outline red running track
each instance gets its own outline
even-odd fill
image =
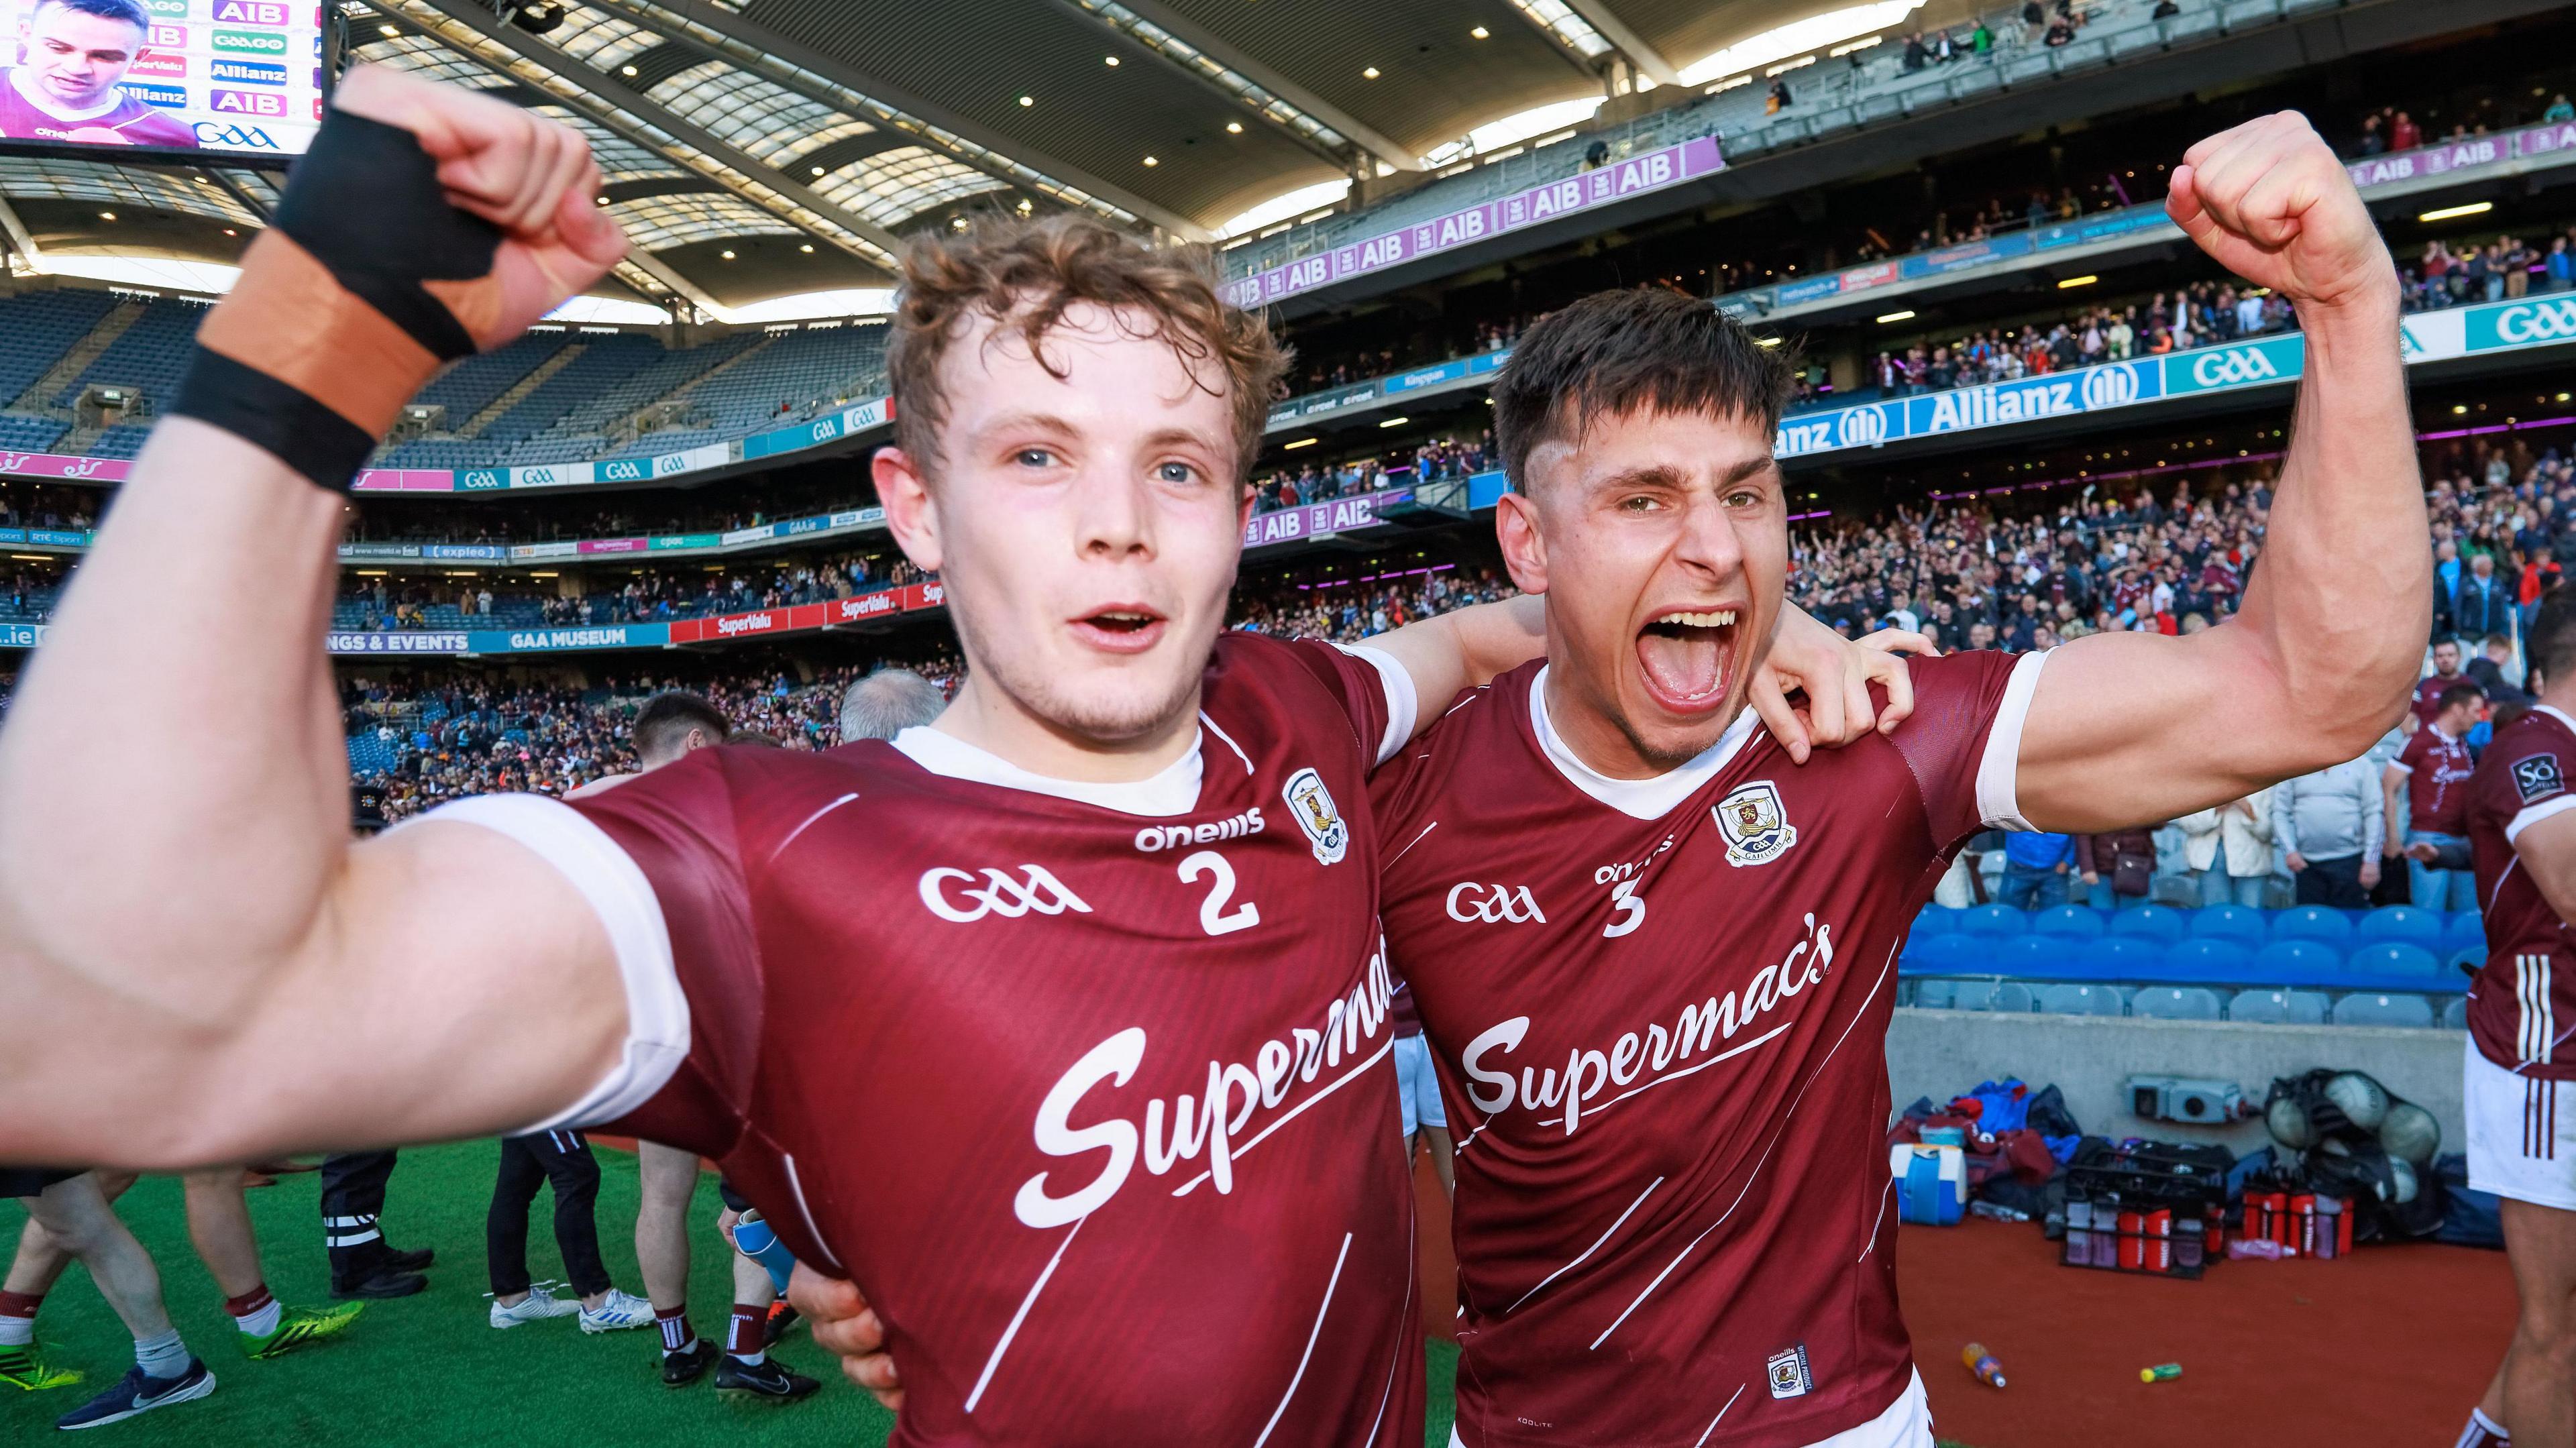
[[[2510,1338],[2516,1297],[2502,1252],[2428,1245],[2367,1248],[2336,1262],[2224,1262],[2193,1283],[2062,1267],[2037,1226],[1970,1220],[1954,1228],[1905,1227],[1898,1242],[1900,1292],[1940,1438],[1983,1448],[2167,1448],[2180,1444],[2260,1444],[2272,1448],[2348,1448],[2360,1444],[2437,1448],[2453,1443]],[[1447,1208],[1424,1160],[1419,1168],[1425,1329],[1435,1337],[1453,1336],[1455,1299]],[[1999,1358],[2010,1385],[1999,1392],[1976,1381],[1958,1357],[1969,1341],[1980,1341]],[[2182,1377],[2150,1386],[2137,1380],[2141,1366],[2180,1362]]]

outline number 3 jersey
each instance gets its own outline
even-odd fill
[[[1430,1037],[1457,1147],[1454,1238],[1461,1279],[1457,1430],[1466,1448],[1620,1444],[1620,1448],[1797,1448],[1870,1423],[1910,1390],[1911,1355],[1896,1301],[1885,1050],[1900,941],[1955,849],[1987,824],[2019,825],[2013,789],[2020,725],[2045,658],[1985,652],[1911,661],[1917,710],[1901,727],[1795,765],[1749,711],[1698,759],[1653,780],[1611,780],[1583,765],[1548,722],[1545,668],[1527,665],[1470,694],[1375,778],[1388,944]]]
[[[627,977],[632,1027],[626,1066],[566,1116],[710,1154],[807,1263],[854,1280],[883,1316],[909,1399],[892,1441],[902,1445],[1417,1445],[1424,1430],[1409,1179],[1403,1158],[1365,772],[1412,732],[1411,684],[1385,656],[1227,634],[1206,673],[1198,748],[1156,780],[1103,788],[1040,778],[928,728],[822,753],[714,748],[572,806],[527,795],[466,802],[439,813],[506,830],[560,867],[598,908]]]

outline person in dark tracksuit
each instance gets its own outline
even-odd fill
[[[397,1161],[394,1150],[332,1153],[320,1165],[320,1211],[330,1263],[333,1296],[344,1298],[397,1298],[420,1292],[429,1284],[421,1272],[435,1261],[432,1249],[405,1251],[394,1248],[383,1237],[380,1223],[389,1179]],[[361,837],[374,835],[386,827],[383,787],[362,783],[353,788],[353,828]]]
[[[599,1249],[594,1208],[602,1174],[591,1148],[579,1130],[555,1129],[502,1138],[494,1192],[487,1214],[487,1256],[492,1290],[491,1325],[498,1330],[578,1312],[584,1333],[644,1327],[655,1321],[650,1302],[613,1287]],[[553,1230],[576,1302],[554,1298],[550,1285],[533,1284],[526,1261],[530,1210],[540,1186],[549,1181],[554,1193]]]

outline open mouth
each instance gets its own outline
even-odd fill
[[[1168,620],[1156,610],[1136,604],[1115,604],[1103,607],[1071,621],[1072,630],[1078,639],[1092,647],[1109,653],[1132,654],[1148,650],[1159,640],[1168,625]]]
[[[1732,607],[1706,610],[1668,610],[1648,622],[1639,632],[1636,647],[1644,682],[1658,703],[1677,713],[1699,713],[1717,707],[1727,694],[1735,652],[1738,610]]]

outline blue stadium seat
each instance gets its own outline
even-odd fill
[[[2467,1026],[2466,996],[2450,999],[2443,1011],[2440,1023],[2445,1029],[2465,1030]]]
[[[2464,975],[2473,975],[2484,966],[2488,958],[2487,948],[2481,944],[2452,949],[2444,959],[2445,966],[2459,971]]]
[[[2125,1014],[2125,1002],[2116,988],[2100,985],[2067,983],[2045,986],[2039,994],[2038,1007],[2041,1012],[2055,1014],[2101,1016],[2119,1016]]]
[[[2409,994],[2386,994],[2359,992],[2344,997],[2335,1003],[2331,1013],[2332,1023],[2338,1025],[2429,1027],[2435,1024],[2435,1014],[2428,997]]]
[[[2481,918],[2475,910],[2463,910],[2451,915],[2442,933],[2437,952],[2447,957],[2463,949],[2474,949],[2483,957],[2486,952],[2487,943]]]
[[[2317,941],[2340,947],[2352,940],[2353,928],[2351,920],[2341,912],[2327,907],[2310,905],[2275,912],[2271,925],[2271,939],[2275,941],[2300,940]]]
[[[2360,946],[2346,959],[2346,968],[2359,973],[2432,976],[2446,969],[2441,959],[2422,946],[2394,940]]]
[[[2429,951],[2439,943],[2443,928],[2442,918],[2437,913],[2408,906],[2389,906],[2369,912],[2356,925],[2356,941],[2365,944],[2386,941],[2397,941],[2415,944]]]
[[[1987,1010],[1997,1013],[2030,1014],[2036,1010],[2036,999],[2034,987],[2017,981],[2004,981],[1993,986],[1988,997]]]
[[[2255,952],[2251,967],[2254,979],[2301,979],[2312,973],[2337,970],[2343,965],[2344,951],[2336,945],[2312,938],[2279,938]]]
[[[1953,1005],[1958,983],[1947,979],[1929,979],[1915,984],[1914,1006],[1927,1008],[1948,1008]]]
[[[1976,968],[1982,959],[1985,943],[1960,934],[1941,934],[1931,936],[1909,938],[1902,959],[1907,966],[1920,971],[1957,973]]]
[[[2061,971],[2080,944],[2061,937],[2042,935],[2022,935],[1998,939],[1990,937],[1975,940],[1982,956],[1991,963],[1989,968],[1997,974],[2043,978]]]
[[[2242,942],[2231,939],[2201,937],[2177,942],[2166,951],[2165,960],[2168,969],[2194,978],[2225,982],[2252,979],[2254,951]]]
[[[2215,1021],[2222,1018],[2220,997],[2208,988],[2160,986],[2140,989],[2130,1002],[2132,1014],[2142,1017],[2171,1020]]]
[[[2102,936],[2106,929],[2101,914],[2088,905],[2068,904],[2048,908],[2034,913],[2028,923],[2032,934],[2078,939],[2088,939]]]
[[[2081,957],[2095,973],[2107,978],[2142,975],[2162,967],[2166,947],[2158,940],[2115,933],[2103,939],[2083,943]],[[2134,914],[2153,907],[2139,907],[2122,915]]]
[[[2115,912],[2110,923],[2110,933],[2114,936],[2136,936],[2170,943],[2182,939],[2185,933],[2184,913],[2171,907],[2150,904]]]
[[[2252,948],[2265,944],[2268,935],[2264,912],[2250,907],[2228,904],[2207,907],[2193,913],[2189,923],[2189,934],[2194,937],[2232,940]]]
[[[1912,929],[1916,936],[1948,932],[1955,928],[1958,911],[1936,905],[1926,905],[1917,914]]]
[[[2256,1023],[2325,1024],[2329,1010],[2329,999],[2323,992],[2278,988],[2260,988],[2237,992],[2227,1005],[2228,1019]]]
[[[1992,937],[2023,934],[2028,928],[2027,913],[1999,904],[1988,904],[1959,912],[1958,927],[1962,933]]]

